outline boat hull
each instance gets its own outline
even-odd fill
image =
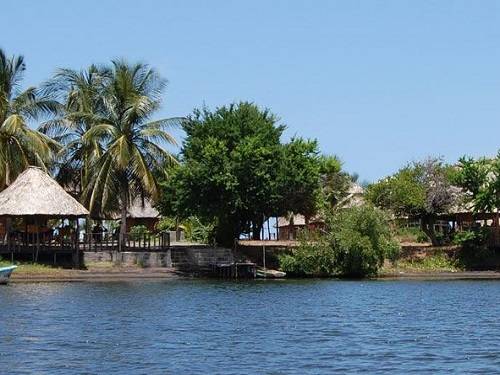
[[[7,284],[13,271],[18,267],[16,266],[11,266],[7,267],[1,267],[0,270],[0,284]]]

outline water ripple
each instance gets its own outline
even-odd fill
[[[163,282],[103,283],[14,284],[0,289],[0,368],[10,374],[169,374],[191,374],[206,373],[229,374],[254,373],[262,374],[401,373],[495,373],[500,371],[500,351],[498,344],[500,330],[499,311],[500,283],[495,281],[452,281],[366,282],[317,280],[237,283],[197,280]]]

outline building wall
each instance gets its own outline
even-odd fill
[[[203,247],[174,247],[162,252],[84,252],[84,263],[107,262],[128,266],[155,267],[172,267],[184,270],[207,270],[212,264],[231,263],[234,259],[232,249],[221,248]]]

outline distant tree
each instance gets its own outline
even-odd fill
[[[324,155],[320,157],[321,194],[320,201],[323,208],[329,211],[333,208],[346,197],[351,184],[357,180],[357,175],[350,175],[346,172],[342,170],[342,163],[338,157],[334,156],[328,156]]]
[[[440,159],[428,159],[422,162],[413,163],[401,169],[395,174],[369,186],[366,193],[366,198],[377,206],[382,208],[391,210],[396,216],[405,217],[411,217],[420,219],[422,231],[428,236],[434,246],[439,244],[434,228],[435,221],[438,215],[447,212],[456,201],[456,194],[452,187],[450,179],[450,167],[444,165]]]
[[[467,201],[472,204],[473,210],[477,213],[491,213],[499,210],[500,206],[500,151],[496,158],[489,159],[481,158],[476,160],[469,157],[463,157],[459,159],[458,167],[454,177],[455,184],[461,188],[465,192]],[[498,216],[495,224],[498,225]]]
[[[9,59],[1,48],[0,51],[0,191],[8,185],[29,165],[36,165],[48,169],[59,146],[56,142],[40,132],[30,128],[29,122],[51,115],[57,114],[61,108],[58,103],[44,95],[34,87],[21,91],[19,86],[26,68],[23,56],[13,56]]]

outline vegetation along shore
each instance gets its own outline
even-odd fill
[[[63,67],[37,87],[21,88],[26,65],[23,56],[10,56],[0,48],[0,254],[4,265],[19,262],[13,281],[115,279],[128,278],[163,279],[189,275],[226,264],[251,263],[258,267],[271,267],[286,272],[288,277],[436,277],[451,278],[496,277],[500,263],[500,154],[475,159],[465,156],[450,165],[435,157],[408,163],[392,175],[373,183],[360,183],[358,176],[345,170],[340,157],[321,153],[318,141],[297,136],[284,140],[285,124],[271,110],[249,102],[233,102],[213,109],[204,107],[178,118],[157,118],[167,81],[150,65],[117,60],[107,64],[96,64],[80,71]],[[175,127],[185,132],[180,146],[171,132]]]

